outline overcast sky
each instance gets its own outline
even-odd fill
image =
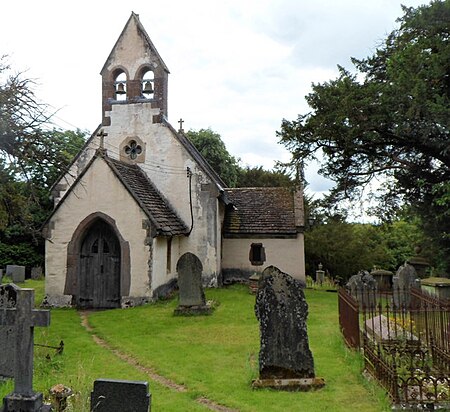
[[[414,7],[428,2],[416,0],[217,0],[162,0],[93,1],[7,0],[1,5],[0,54],[8,54],[10,63],[16,71],[26,71],[26,77],[37,79],[36,96],[59,111],[54,119],[57,126],[66,129],[78,128],[92,132],[101,121],[101,69],[132,11],[140,15],[140,20],[169,69],[169,120],[176,129],[181,116],[185,121],[184,130],[210,128],[220,134],[231,154],[241,159],[243,165],[273,167],[275,160],[289,161],[289,154],[278,142],[276,134],[283,118],[291,120],[308,111],[304,97],[311,89],[311,84],[328,80],[336,76],[338,64],[351,69],[350,57],[362,58],[370,55],[385,37],[396,25],[395,20],[402,15],[400,4]],[[315,175],[315,166],[309,166],[306,176],[312,192],[320,193],[329,187],[329,183]]]

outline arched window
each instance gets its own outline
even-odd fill
[[[126,75],[123,71],[118,73],[118,74],[115,78],[114,86],[115,90],[115,99],[119,101],[123,101],[126,100],[126,90],[127,86],[126,85]]]
[[[147,70],[143,72],[142,81],[142,94],[144,98],[148,99],[152,99],[154,96],[154,74],[152,70]]]

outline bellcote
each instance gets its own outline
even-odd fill
[[[110,118],[105,114],[111,110],[113,104],[128,104],[151,103],[151,108],[159,108],[162,115],[167,116],[168,75],[169,71],[139,20],[139,16],[133,12],[132,13],[117,41],[109,55],[100,73],[102,77],[102,125],[106,126],[110,125]]]

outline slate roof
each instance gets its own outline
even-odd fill
[[[233,207],[228,207],[225,215],[224,226],[224,237],[237,237],[245,235],[267,235],[271,236],[284,235],[297,235],[297,229],[295,223],[294,200],[292,191],[287,188],[275,187],[277,188],[245,188],[225,189],[226,194]]]
[[[177,215],[168,202],[158,191],[153,184],[140,168],[136,165],[127,164],[104,156],[105,160],[140,206],[156,227],[158,235],[170,236],[186,234],[190,231],[183,222]]]

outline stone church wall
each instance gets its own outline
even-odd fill
[[[48,225],[46,244],[46,294],[50,304],[55,303],[69,303],[70,297],[64,297],[64,291],[67,269],[67,248],[78,225],[88,216],[95,212],[100,212],[110,217],[114,220],[119,233],[134,247],[130,247],[131,278],[129,296],[134,297],[149,297],[150,293],[148,260],[149,256],[149,246],[145,244],[146,233],[142,221],[148,219],[123,186],[119,182],[108,166],[101,158],[97,158],[94,163],[54,215]],[[95,210],[91,207],[95,204]]]
[[[204,284],[210,286],[217,286],[217,278],[220,271],[220,259],[217,252],[220,248],[220,228],[218,212],[218,200],[219,192],[208,176],[198,166],[182,144],[178,141],[169,128],[160,123],[151,123],[156,110],[150,108],[149,103],[125,104],[112,105],[111,118],[111,125],[103,128],[108,135],[105,139],[105,147],[108,151],[109,156],[124,161],[123,154],[120,149],[128,139],[138,137],[144,144],[142,158],[137,163],[148,176],[153,183],[189,228],[192,224],[192,230],[189,236],[180,240],[180,248],[178,257],[187,251],[196,254],[203,263]],[[189,195],[189,178],[187,172],[188,167],[192,173],[191,177],[193,226],[191,216],[191,199]],[[133,130],[133,137],[128,134],[129,129]]]
[[[249,277],[255,273],[261,273],[267,266],[274,265],[284,272],[299,280],[305,281],[304,242],[303,234],[298,234],[297,238],[293,239],[257,238],[227,238],[223,239],[222,270],[223,283],[229,283],[239,281],[247,281]],[[262,265],[252,265],[249,256],[252,243],[261,244],[264,248],[265,256],[265,260]]]

